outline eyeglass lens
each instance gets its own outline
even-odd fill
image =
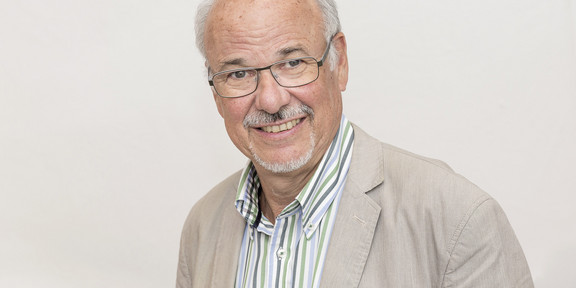
[[[256,69],[239,69],[221,72],[214,75],[212,79],[214,88],[219,95],[223,97],[239,97],[247,95],[255,91],[258,84],[260,71],[269,69],[277,83],[284,87],[299,87],[310,83],[316,80],[319,74],[319,66],[317,61],[312,57],[304,57],[302,58],[290,59],[277,62],[268,67]]]

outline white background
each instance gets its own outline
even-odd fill
[[[0,287],[174,287],[180,229],[193,203],[226,175],[241,168],[245,160],[228,139],[205,80],[203,62],[193,44],[193,17],[198,1],[107,0],[103,1],[41,0],[0,0]],[[522,244],[537,287],[576,287],[574,264],[576,256],[576,168],[576,0],[395,1],[340,1],[343,30],[348,36],[351,77],[344,99],[346,116],[379,139],[423,155],[441,159],[494,196],[504,208]]]

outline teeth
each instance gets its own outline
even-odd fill
[[[291,129],[295,126],[300,122],[300,119],[298,119],[279,125],[271,126],[267,126],[260,128],[264,131],[270,133],[276,133],[284,131]]]

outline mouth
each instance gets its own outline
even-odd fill
[[[294,120],[278,125],[267,126],[261,127],[259,129],[265,132],[270,133],[277,133],[289,130],[296,126],[297,125],[301,122],[301,119],[294,119]]]

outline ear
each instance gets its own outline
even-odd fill
[[[332,41],[336,50],[338,57],[338,62],[337,66],[338,78],[339,87],[340,91],[345,91],[347,86],[349,69],[348,65],[347,52],[347,45],[345,36],[342,32],[338,32],[334,37]]]

